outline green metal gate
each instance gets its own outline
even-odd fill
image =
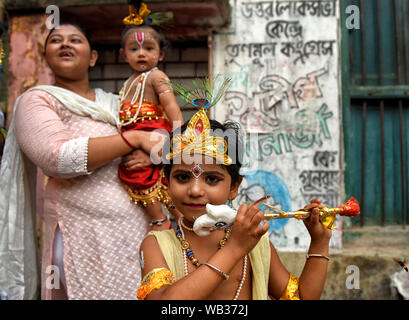
[[[343,119],[345,155],[345,189],[347,197],[352,195],[359,199],[361,204],[361,215],[352,222],[360,226],[369,225],[405,225],[407,220],[409,176],[408,172],[409,138],[409,57],[409,0],[341,0],[342,48]],[[347,10],[349,6],[357,6],[351,8],[359,8],[359,29],[349,29],[345,24],[351,10]]]

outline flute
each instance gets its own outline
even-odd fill
[[[212,231],[218,229],[222,229],[232,225],[236,217],[237,211],[226,205],[218,205],[218,206],[207,204],[206,207],[207,214],[203,215],[195,220],[193,227],[194,232],[200,236],[206,236]],[[346,203],[338,207],[332,208],[324,207],[319,209],[321,222],[327,229],[336,230],[334,224],[337,214],[344,216],[355,217],[359,215],[360,209],[358,201],[352,196]],[[283,211],[271,205],[261,202],[270,197],[266,196],[256,201],[250,205],[262,204],[274,210],[273,212],[268,212],[264,214],[264,220],[283,219],[293,218],[300,219],[307,219],[312,212],[301,209],[296,211]]]

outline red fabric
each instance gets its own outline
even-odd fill
[[[130,187],[134,190],[144,190],[149,188],[153,186],[159,179],[162,167],[161,165],[154,165],[133,169],[125,168],[122,163],[119,166],[118,171],[119,179]],[[157,129],[163,129],[170,133],[172,129],[171,124],[168,120],[162,118],[156,119],[152,115],[153,119],[151,120],[138,121],[122,128],[122,132],[130,130],[134,130],[153,131]],[[150,105],[150,107],[155,106],[157,109],[158,107],[154,105]]]

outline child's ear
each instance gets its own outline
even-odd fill
[[[235,185],[232,186],[229,195],[228,200],[231,200],[235,199],[238,193],[239,188],[243,179],[243,177],[239,177],[239,178]]]
[[[119,53],[123,58],[125,62],[128,62],[127,58],[123,49],[124,48],[120,48]]]
[[[159,62],[162,62],[164,60],[166,53],[166,51],[165,50],[161,50],[160,54],[159,55]]]
[[[98,52],[96,50],[92,50],[91,53],[90,63],[89,65],[90,67],[94,67],[97,61],[98,57]]]

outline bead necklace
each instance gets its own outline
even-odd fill
[[[138,117],[140,109],[142,105],[146,81],[148,77],[151,72],[157,69],[157,67],[153,68],[147,72],[143,73],[135,78],[130,85],[127,91],[126,88],[129,80],[129,78],[121,89],[119,96],[120,105],[122,106],[123,103],[132,88],[133,88],[135,81],[139,80],[133,96],[131,100],[131,105],[134,105],[138,97],[139,97],[139,105],[137,110],[133,117],[128,121],[122,124],[121,126],[126,126],[132,123]],[[122,93],[125,91],[125,94]]]
[[[198,259],[194,257],[194,253],[190,248],[189,242],[185,240],[184,232],[183,231],[182,226],[189,230],[191,228],[186,228],[182,221],[184,217],[180,217],[178,221],[178,228],[175,233],[176,233],[176,237],[180,240],[183,253],[184,265],[184,273],[186,277],[189,273],[188,272],[188,268],[187,257],[191,262],[191,263],[197,267],[199,267],[203,264],[200,264]],[[247,268],[247,254],[244,258],[243,267],[243,271],[242,278],[237,289],[233,300],[237,300],[239,296],[246,278]],[[225,229],[226,234],[219,244],[219,249],[225,245],[229,237],[231,228],[230,227]]]

